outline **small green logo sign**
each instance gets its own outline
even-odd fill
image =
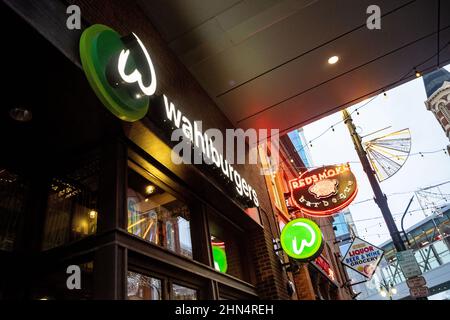
[[[157,84],[155,70],[150,57],[143,43],[134,33],[123,38],[115,30],[103,25],[95,24],[85,30],[80,39],[80,56],[83,68],[89,82],[94,91],[103,104],[115,115],[119,118],[126,121],[136,121],[146,116],[149,106],[149,97],[155,93]]]
[[[283,229],[281,233],[281,246],[288,256],[301,261],[307,261],[315,259],[322,252],[323,244],[322,234],[318,225],[311,220],[303,218],[299,218],[289,222]]]

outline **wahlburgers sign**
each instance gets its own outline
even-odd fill
[[[189,120],[167,95],[156,97],[157,83],[157,76],[154,65],[149,53],[141,39],[134,33],[127,36],[122,36],[112,29],[104,25],[95,24],[85,30],[81,35],[79,51],[83,69],[90,84],[97,96],[106,108],[117,117],[122,120],[132,122],[140,120],[147,115],[152,108],[159,107],[165,111],[165,121],[169,122],[175,127],[172,129],[182,129],[184,136],[192,142],[211,161],[211,165],[220,169],[226,179],[235,186],[237,192],[249,206],[259,207],[258,196],[255,189],[246,181],[214,146],[213,142],[207,134],[197,127],[196,121]]]
[[[357,184],[355,176],[352,173],[348,164],[336,166],[327,166],[307,171],[302,174],[298,178],[294,179],[289,182],[291,193],[291,198],[294,204],[304,213],[313,216],[320,217],[329,216],[340,211],[349,205],[355,199],[357,192]]]
[[[322,233],[318,225],[311,220],[303,218],[299,218],[289,222],[289,223],[285,225],[281,233],[280,240],[281,245],[286,254],[292,258],[303,262],[315,259],[323,251],[323,240]]]

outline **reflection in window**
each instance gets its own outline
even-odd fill
[[[20,220],[21,220],[25,212],[26,199],[29,189],[29,184],[22,179],[17,175],[5,169],[0,168],[0,250],[12,251],[15,243]]]
[[[224,219],[218,215],[214,214],[208,214],[208,220],[212,246],[213,263],[213,267],[218,271],[238,278],[245,281],[248,281],[248,275],[244,269],[244,261],[246,249],[245,239],[242,233],[236,229]]]
[[[197,290],[185,287],[180,285],[174,284],[172,286],[172,299],[175,300],[196,300],[198,299],[197,294]]]
[[[167,192],[150,182],[135,171],[129,168],[128,179],[128,192],[127,197],[128,219],[128,232],[138,236],[148,241],[168,249],[184,256],[192,258],[192,247],[190,227],[190,212],[188,206]]]
[[[226,252],[225,242],[221,241],[215,237],[211,237],[212,239],[212,251],[213,255],[214,267],[217,271],[224,273],[226,273],[228,269],[228,264]]]
[[[96,233],[98,212],[97,207],[99,172],[99,161],[97,157],[84,163],[78,168],[67,174],[52,179],[48,197],[43,245],[43,250],[50,249],[72,241],[77,240]]]
[[[129,271],[127,279],[128,295],[128,300],[162,300],[162,285],[161,280],[143,275],[142,274]]]

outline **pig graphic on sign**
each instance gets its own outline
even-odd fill
[[[308,188],[309,193],[313,195],[317,199],[327,198],[331,196],[336,194],[338,190],[338,185],[339,183],[337,179],[325,179],[316,182],[312,186]]]

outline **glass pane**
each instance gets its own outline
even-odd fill
[[[128,285],[128,300],[162,300],[161,288],[162,288],[161,280],[147,276],[137,273],[129,271],[127,279]]]
[[[213,266],[217,271],[228,274],[243,280],[247,281],[248,277],[244,269],[244,260],[243,260],[246,249],[245,238],[242,233],[238,231],[231,225],[219,216],[211,213],[208,217],[209,227],[211,239],[213,259]]]
[[[87,236],[96,233],[98,212],[97,209],[98,189],[99,175],[99,160],[95,158],[83,164],[77,169],[63,176],[53,178],[48,197],[45,228],[44,231],[43,250],[50,249]]]
[[[172,296],[173,300],[197,300],[197,290],[185,287],[180,285],[174,284],[172,286]]]
[[[190,258],[193,257],[190,224],[190,212],[187,205],[162,189],[152,183],[133,170],[129,168],[128,179],[128,192],[127,197],[128,219],[128,232],[138,236],[148,241]]]
[[[14,249],[19,223],[25,212],[26,198],[29,191],[29,184],[22,179],[17,175],[5,169],[0,168],[0,250],[11,251]]]

